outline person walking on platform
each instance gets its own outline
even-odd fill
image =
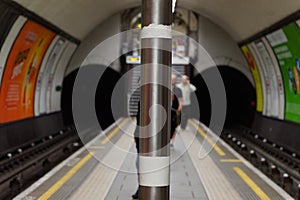
[[[172,101],[171,110],[171,140],[170,138],[171,148],[173,145],[174,140],[176,133],[176,128],[178,124],[178,116],[181,111],[182,107],[182,93],[181,91],[176,85],[177,76],[174,74],[172,74],[171,82],[172,84],[172,93],[171,97]]]
[[[136,127],[134,133],[134,140],[136,148],[137,153],[136,162],[136,166],[138,177],[138,183],[139,183],[139,156],[140,150],[139,139],[139,135],[140,117],[140,97],[139,100],[137,104],[138,108],[137,106],[136,121]],[[132,196],[132,199],[139,199],[139,184],[138,185],[138,187],[136,191]],[[140,87],[140,78],[138,78],[137,85],[138,83],[138,87]],[[137,91],[141,89],[138,89],[134,92],[139,92]]]
[[[196,87],[190,83],[189,77],[185,75],[183,75],[182,78],[182,82],[179,84],[177,84],[177,87],[181,89],[182,93],[183,100],[182,105],[181,127],[183,130],[185,129],[187,124],[187,120],[189,119],[191,110],[191,93],[195,91],[196,91]]]
[[[134,139],[137,152],[136,165],[138,177],[138,181],[139,179],[139,151],[140,153],[139,149],[140,145],[139,144],[139,134],[140,118],[140,100],[138,103],[138,110],[136,116],[136,128],[134,134]],[[137,190],[132,196],[133,199],[139,199],[139,185]]]

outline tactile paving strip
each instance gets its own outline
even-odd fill
[[[277,190],[270,186],[264,179],[260,177],[250,169],[247,165],[252,165],[249,163],[245,164],[246,160],[239,156],[240,160],[231,153],[231,152],[235,150],[229,150],[230,147],[227,145],[221,145],[225,143],[218,141],[216,144],[225,152],[225,156],[220,157],[216,152],[212,151],[208,154],[211,159],[219,169],[220,171],[229,182],[236,191],[241,197],[243,199],[255,200],[264,199],[281,200],[286,199],[280,195]],[[237,173],[237,172],[233,169],[237,167],[242,170],[259,188],[265,195],[258,196],[245,182]],[[200,144],[202,144],[204,140],[202,136],[198,135],[196,137]],[[242,162],[221,162],[221,160],[236,160]],[[214,134],[209,134],[209,137],[213,138],[213,140],[217,140]],[[190,125],[189,128],[194,129]],[[259,193],[261,191],[255,191]],[[289,195],[284,195],[287,196]]]
[[[194,199],[201,199],[205,200],[208,199],[203,185],[201,182],[189,156],[186,151],[186,148],[182,141],[180,137],[176,137],[174,145],[171,149],[171,166],[170,170],[171,177],[170,190],[171,200]],[[121,168],[121,169],[113,183],[109,192],[105,199],[108,200],[114,199],[121,200],[126,200],[131,199],[131,195],[137,190],[138,185],[135,162],[136,162],[136,155],[128,154]],[[130,152],[135,152],[134,145]]]

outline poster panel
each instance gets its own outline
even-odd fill
[[[262,66],[263,66],[266,79],[264,80],[269,80],[265,82],[267,91],[268,99],[268,116],[279,118],[279,93],[276,69],[274,69],[278,66],[275,66],[267,50],[265,45],[262,40],[258,40],[253,44],[255,44],[258,55],[261,61]]]
[[[268,40],[271,45],[276,56],[281,70],[285,91],[286,106],[285,107],[285,119],[296,122],[300,122],[300,65],[299,61],[300,53],[299,49],[300,43],[300,32],[299,28],[296,23],[292,23],[266,36]]]
[[[68,63],[75,50],[77,46],[77,45],[74,44],[70,42],[67,42],[67,45],[59,60],[55,69],[55,71],[52,71],[51,78],[51,82],[50,80],[48,90],[47,92],[49,104],[48,103],[49,106],[47,110],[47,112],[53,112],[60,111],[61,109],[61,98],[62,86],[63,80]]]
[[[0,96],[0,122],[3,123],[34,116],[34,97],[36,78],[45,53],[55,35],[55,33],[32,21],[28,20],[24,25],[13,45],[6,63],[3,75]]]
[[[263,103],[262,108],[262,114],[266,116],[270,116],[270,91],[269,82],[269,78],[267,74],[259,54],[254,43],[252,43],[248,45],[247,46],[250,51],[251,52],[256,64],[261,82],[262,94],[263,101],[261,102]]]
[[[16,20],[18,19],[19,15],[18,11],[17,11],[11,6],[1,1],[0,4],[0,48],[1,48],[6,39],[6,38],[12,27],[15,23]]]
[[[54,40],[52,42],[47,53],[48,53],[48,57],[46,55],[38,75],[36,88],[35,97],[35,115],[40,115],[38,114],[46,113],[47,101],[46,95],[47,93],[48,81],[52,70],[55,66],[60,56],[62,47],[64,46],[65,41],[66,40],[59,36],[56,36]]]
[[[263,44],[261,51],[260,49],[263,58],[269,67],[271,71],[272,75],[273,82],[275,82],[274,86],[276,86],[273,88],[277,88],[277,92],[276,93],[274,90],[274,96],[272,96],[272,100],[273,100],[277,93],[278,99],[277,98],[278,105],[278,118],[280,119],[284,119],[285,109],[285,96],[283,82],[281,73],[280,68],[275,55],[269,43],[265,37],[261,38],[261,40]],[[274,75],[272,72],[273,70],[275,73]],[[275,81],[273,76],[275,76]]]
[[[248,48],[248,47],[244,45],[241,48],[249,64],[251,72],[252,72],[253,78],[255,83],[256,91],[256,109],[258,112],[262,112],[263,102],[262,86],[258,69],[256,63],[252,54]]]
[[[9,32],[0,50],[0,88],[1,86],[2,77],[5,65],[7,59],[14,42],[27,19],[26,17],[20,16],[16,21]]]
[[[45,98],[45,107],[43,107],[43,113],[49,113],[52,111],[50,110],[51,104],[51,92],[54,82],[53,84],[55,77],[55,72],[61,65],[60,63],[65,53],[65,51],[68,45],[68,41],[65,41],[61,47],[57,57],[54,63],[52,69],[51,67],[47,73],[48,74],[47,78],[47,82],[45,82],[45,84],[46,90],[42,92],[45,92],[43,98]],[[68,59],[67,63],[69,61]]]

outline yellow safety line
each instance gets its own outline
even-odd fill
[[[244,162],[244,160],[234,159],[222,159],[219,161],[224,162],[229,162],[233,163],[240,162]]]
[[[44,200],[48,199],[57,191],[75,174],[94,154],[94,152],[91,152],[88,154],[79,162],[70,170],[69,170],[67,174],[66,174],[58,181],[49,189],[43,195],[38,198],[38,200]]]
[[[110,134],[105,137],[102,141],[101,144],[105,144],[110,141],[110,139],[116,135],[119,131],[122,126],[123,126],[128,122],[129,118],[126,118],[124,121],[111,132],[110,133]]]
[[[86,148],[90,149],[104,149],[106,147],[102,146],[90,146]]]
[[[190,120],[189,122],[196,128],[199,134],[211,144],[214,149],[220,156],[224,156],[226,155],[218,145],[208,137],[206,133],[204,133],[204,131],[196,124],[194,122]]]
[[[270,199],[259,187],[259,186],[255,185],[257,184],[253,182],[239,167],[233,167],[233,169],[243,180],[258,196],[260,199],[265,200],[270,200]]]

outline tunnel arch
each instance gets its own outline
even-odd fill
[[[97,118],[101,128],[105,129],[115,121],[114,117],[121,117],[124,114],[123,111],[125,108],[122,109],[122,102],[119,106],[118,113],[114,113],[114,116],[113,116],[111,108],[111,97],[115,86],[121,77],[120,73],[109,67],[105,67],[101,65],[97,64],[93,64],[91,65],[85,66],[83,71],[88,71],[88,73],[103,71],[104,71],[98,83],[95,96],[95,107]],[[62,110],[64,123],[67,125],[74,124],[74,121],[72,109],[72,97],[75,80],[79,70],[78,68],[66,76],[63,83],[62,98]],[[85,87],[89,89],[89,82],[87,79]]]
[[[199,104],[200,110],[200,121],[205,124],[209,125],[211,117],[211,101],[208,88],[202,76],[205,76],[213,72],[214,68],[218,69],[223,80],[226,94],[227,102],[227,110],[226,115],[225,128],[233,127],[239,125],[250,127],[254,119],[255,109],[255,104],[256,98],[255,89],[252,84],[246,76],[240,71],[233,67],[229,66],[220,66],[209,68],[196,75],[191,79],[191,83],[195,85],[197,89],[196,94],[197,100]],[[196,99],[193,99],[193,103],[195,103]],[[197,113],[192,113],[194,117]]]

